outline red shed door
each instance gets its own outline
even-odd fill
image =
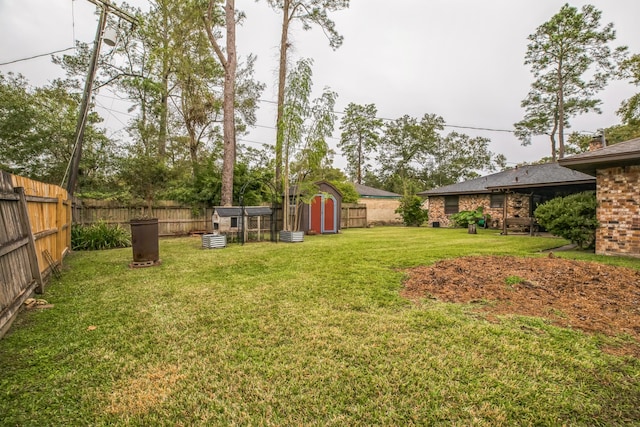
[[[324,226],[323,233],[335,233],[336,231],[335,201],[332,197],[324,198],[323,214],[324,212]]]
[[[322,215],[323,201],[321,195],[314,196],[314,198],[310,206],[310,230],[318,234],[322,234]]]

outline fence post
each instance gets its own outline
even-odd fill
[[[60,261],[62,266],[63,253],[66,241],[66,233],[67,231],[65,226],[66,224],[66,213],[61,194],[57,194],[56,217],[56,225],[57,229],[56,242],[56,248],[55,259]]]
[[[28,240],[27,249],[29,258],[30,268],[32,273],[32,277],[36,280],[37,286],[35,290],[38,293],[43,293],[44,291],[43,281],[38,262],[34,235],[32,231],[28,211],[27,203],[25,193],[23,187],[18,187],[13,190],[19,195],[19,202],[21,219],[21,223],[25,226]]]
[[[350,224],[350,219],[351,207],[349,206],[347,206],[347,215],[346,227],[344,228],[349,228]]]

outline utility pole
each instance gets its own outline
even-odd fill
[[[136,21],[134,17],[122,10],[110,4],[109,0],[87,0],[101,8],[100,17],[95,39],[87,77],[85,84],[81,106],[74,136],[74,146],[71,163],[69,179],[66,188],[69,195],[73,195],[77,182],[80,162],[82,154],[82,148],[86,121],[89,113],[90,99],[98,63],[100,49],[107,20],[107,13],[110,11],[122,19],[124,19],[135,25]]]

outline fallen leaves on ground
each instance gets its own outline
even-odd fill
[[[488,302],[481,307],[489,316],[513,314],[546,318],[558,326],[575,328],[594,333],[598,332],[611,336],[627,333],[640,343],[640,271],[632,269],[591,262],[561,259],[551,255],[544,258],[530,258],[498,256],[465,257],[440,261],[433,265],[409,269],[402,294],[409,299],[434,298],[441,301],[459,303]],[[640,345],[630,352],[640,357]]]

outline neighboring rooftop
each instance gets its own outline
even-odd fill
[[[591,183],[595,183],[595,178],[589,175],[562,166],[557,163],[545,163],[547,164],[526,165],[470,180],[417,193],[421,196],[432,196],[489,193],[502,189],[533,188]]]
[[[640,137],[634,139],[607,146],[599,149],[560,159],[559,163],[563,166],[595,176],[597,169],[601,169],[620,166],[636,165],[640,164]]]
[[[365,198],[398,198],[402,197],[402,195],[395,193],[379,189],[360,184],[354,183],[355,188],[360,197]]]

